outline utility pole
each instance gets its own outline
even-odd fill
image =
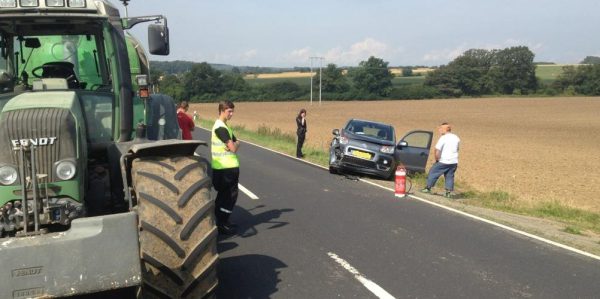
[[[125,16],[128,17],[128,2],[131,0],[121,0],[121,3],[122,1],[125,8]]]
[[[319,57],[313,56],[314,57],[309,57],[310,61],[311,84],[310,85],[310,102],[312,106],[313,94],[313,90],[312,86],[313,86],[312,82],[313,82],[312,78],[313,78],[312,74],[313,64],[313,60],[319,60],[319,104],[321,104],[322,96],[322,91],[321,93],[322,85],[322,81],[321,83],[322,75],[322,62],[324,58],[323,57]]]

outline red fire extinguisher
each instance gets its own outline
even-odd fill
[[[403,164],[399,165],[398,164],[395,174],[395,196],[398,197],[405,197],[406,195],[406,169]]]

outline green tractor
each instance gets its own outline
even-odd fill
[[[148,62],[140,43],[124,31],[141,22],[155,22],[148,26],[149,53],[157,55],[169,55],[168,28],[164,16],[120,17],[118,9],[106,0],[0,0],[0,298],[37,298],[64,297],[125,288],[132,289],[140,298],[212,298],[217,284],[216,269],[217,260],[214,203],[211,199],[207,160],[193,154],[203,141],[181,141],[173,100],[168,96],[148,93]]]

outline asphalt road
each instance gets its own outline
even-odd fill
[[[220,254],[218,298],[542,298],[600,298],[600,261],[574,253],[411,199],[396,199],[391,192],[365,183],[330,174],[326,170],[242,142],[239,152],[241,167],[240,183],[259,198],[253,199],[241,192],[231,220],[239,224],[238,235],[219,238],[218,249]],[[209,132],[198,128],[193,132],[196,139],[210,141]],[[209,148],[201,147],[197,152],[210,159]]]

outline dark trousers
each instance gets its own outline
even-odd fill
[[[298,137],[297,148],[296,156],[299,157],[303,156],[302,149],[305,139],[305,133],[300,133],[302,134],[297,134]]]
[[[217,196],[215,202],[215,212],[217,225],[222,225],[227,223],[237,200],[238,194],[239,168],[230,168],[228,169],[213,169],[213,177],[212,179],[214,188],[217,192]]]

